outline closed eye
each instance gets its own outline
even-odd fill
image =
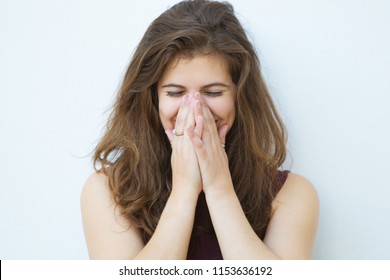
[[[167,91],[167,96],[174,97],[178,97],[182,96],[185,92],[186,91]],[[222,95],[222,91],[208,91],[203,93],[207,96],[214,97]]]
[[[219,96],[223,93],[220,91],[209,91],[204,93],[208,96],[209,96],[216,97],[214,96]]]
[[[183,91],[167,91],[167,96],[174,97],[179,97],[185,92]]]

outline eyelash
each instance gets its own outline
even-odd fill
[[[184,93],[182,92],[174,92],[168,91],[167,94],[167,96],[174,97],[178,97],[182,95]]]
[[[214,97],[219,96],[223,93],[220,91],[215,91],[211,92],[210,90],[210,92],[206,92],[204,93],[208,96]],[[176,92],[168,91],[167,94],[167,96],[174,97],[179,97],[185,92]]]

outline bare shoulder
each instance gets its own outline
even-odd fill
[[[89,220],[96,217],[106,217],[112,215],[117,219],[121,220],[125,227],[125,220],[120,218],[120,212],[117,208],[113,197],[110,190],[108,182],[108,177],[104,174],[100,172],[96,172],[89,176],[83,187],[81,194],[81,210],[84,218],[88,215]]]
[[[286,181],[274,200],[272,206],[274,210],[269,223],[264,241],[275,253],[283,259],[306,259],[310,258],[316,235],[319,213],[319,200],[317,192],[311,182],[302,176],[290,172]]]
[[[82,205],[89,202],[96,202],[96,199],[102,199],[106,201],[106,202],[110,201],[114,202],[112,200],[111,194],[109,189],[108,178],[106,175],[100,172],[96,172],[89,176],[84,185],[81,194],[81,201]]]
[[[98,213],[106,215],[113,214],[117,217],[119,216],[119,212],[115,204],[113,197],[109,188],[108,177],[104,174],[100,172],[96,172],[89,176],[84,185],[81,194],[81,208],[83,216],[84,217],[90,213]]]
[[[81,210],[85,237],[87,244],[90,258],[95,259],[131,259],[141,250],[144,245],[139,233],[121,213],[121,209],[116,204],[110,190],[107,176],[99,172],[93,174],[86,180],[81,193]]]
[[[92,184],[94,184],[99,183],[97,184],[108,186],[108,177],[104,174],[101,172],[95,172],[89,176],[87,180],[85,185],[88,186]]]
[[[289,173],[289,174],[283,186],[277,195],[274,201],[274,207],[278,207],[286,203],[295,201],[299,200],[309,202],[314,206],[319,204],[318,194],[311,182],[304,177],[300,175],[293,173]]]

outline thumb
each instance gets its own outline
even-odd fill
[[[227,124],[225,125],[224,125],[218,129],[218,132],[219,138],[221,142],[221,144],[225,144],[226,136],[228,131],[228,127],[229,128]]]
[[[174,138],[174,136],[172,130],[167,129],[166,131],[165,129],[165,132],[168,138],[171,143],[171,145]]]

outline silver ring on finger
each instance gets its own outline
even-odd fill
[[[174,129],[173,128],[172,132],[174,136],[183,136],[184,134],[184,132],[180,133],[179,133]]]

